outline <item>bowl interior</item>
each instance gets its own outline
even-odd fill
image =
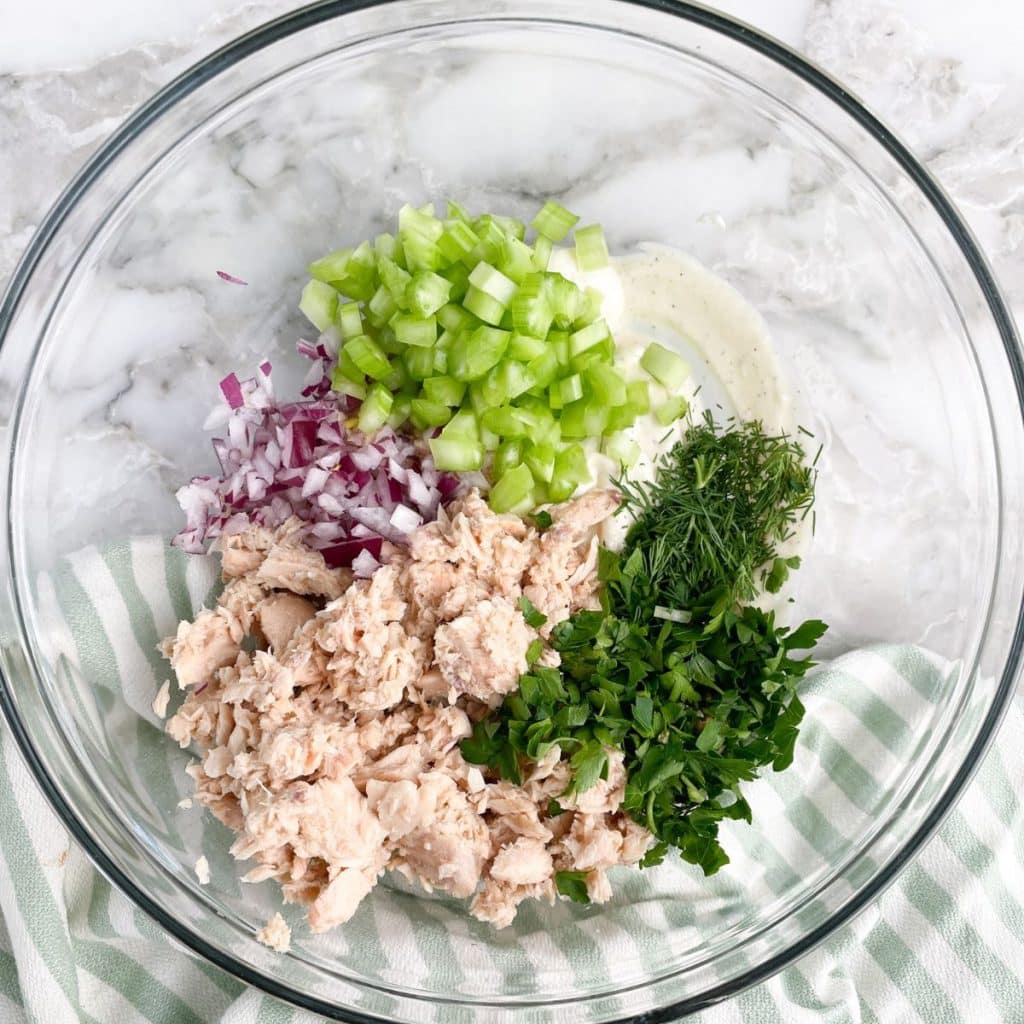
[[[71,795],[87,828],[149,898],[237,961],[326,1002],[415,1020],[431,1015],[429,1000],[545,1005],[584,997],[598,1020],[700,994],[791,947],[871,882],[957,772],[990,704],[1006,652],[985,633],[992,615],[1015,622],[1016,606],[998,597],[1002,502],[999,454],[1020,429],[1010,385],[991,383],[1007,362],[969,266],[906,174],[863,130],[783,67],[696,23],[620,4],[579,5],[557,2],[542,17],[458,19],[471,5],[414,3],[361,11],[267,45],[140,125],[79,204],[21,319],[30,326],[10,498],[14,581],[28,666],[15,697],[58,788]],[[279,388],[296,387],[303,371],[292,347],[305,328],[295,309],[307,260],[388,228],[400,204],[448,199],[528,218],[548,196],[603,224],[614,251],[655,240],[689,252],[737,288],[764,316],[793,392],[799,420],[821,445],[815,537],[797,579],[792,614],[830,621],[829,656],[877,644],[867,663],[823,673],[808,687],[808,721],[793,770],[750,787],[754,826],[727,825],[725,844],[735,863],[711,880],[674,861],[642,874],[619,873],[612,902],[600,908],[525,906],[512,928],[495,934],[450,900],[422,898],[382,885],[344,929],[315,938],[297,929],[291,955],[274,959],[250,938],[280,904],[272,884],[241,885],[227,830],[196,809],[183,809],[190,756],[164,737],[149,703],[168,672],[154,645],[215,586],[216,565],[165,549],[179,521],[174,488],[215,462],[201,426],[223,374],[271,358]],[[207,855],[213,881],[200,888],[192,865]],[[218,279],[218,268],[248,281],[244,288]]]

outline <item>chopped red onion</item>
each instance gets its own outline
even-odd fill
[[[337,344],[326,334],[316,343],[300,342],[299,352],[312,360],[319,379],[305,401],[278,403],[273,395],[270,362],[264,361],[255,377],[241,380],[232,372],[220,382],[224,405],[207,421],[227,426],[225,436],[213,439],[213,448],[221,467],[221,477],[198,476],[176,493],[187,522],[172,543],[190,552],[201,552],[217,537],[242,531],[253,524],[273,530],[294,515],[306,523],[302,538],[333,566],[358,564],[359,574],[369,574],[378,566],[384,540],[403,546],[412,530],[436,517],[440,504],[459,489],[457,477],[437,471],[427,450],[409,438],[384,429],[371,440],[345,428],[345,421],[358,406],[350,398],[331,392],[328,371]]]
[[[239,285],[246,286],[248,282],[233,275],[221,270],[217,270],[216,273],[219,278],[229,283]]]

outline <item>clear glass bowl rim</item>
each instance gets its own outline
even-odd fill
[[[817,65],[771,36],[725,14],[682,0],[617,0],[622,3],[680,18],[715,32],[767,57],[824,95],[875,139],[908,175],[943,222],[974,275],[1006,351],[1021,412],[1024,417],[1024,359],[1014,319],[986,259],[967,224],[941,186],[898,136],[840,83]],[[0,305],[0,347],[3,343],[32,273],[72,209],[106,167],[131,140],[187,95],[250,55],[297,32],[356,11],[399,3],[403,0],[323,0],[270,21],[241,36],[191,66],[132,113],[85,164],[47,213],[15,268]],[[1012,699],[1024,649],[1024,600],[1019,608],[1007,660],[984,721],[961,766],[923,823],[876,877],[824,922],[781,953],[700,994],[633,1017],[622,1018],[616,1024],[670,1022],[713,1005],[767,979],[807,953],[874,901],[898,876],[936,831],[978,768]],[[293,988],[222,952],[162,909],[119,868],[94,841],[88,829],[54,785],[17,712],[6,677],[0,671],[0,708],[24,759],[51,808],[101,873],[178,942],[239,980],[314,1013],[353,1024],[380,1024],[381,1018],[325,1002]],[[8,544],[13,543],[11,516],[7,516]]]

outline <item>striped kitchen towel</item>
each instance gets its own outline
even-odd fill
[[[1018,738],[1024,721],[1019,697],[996,744],[961,802],[923,853],[873,906],[811,954],[766,983],[690,1019],[701,1024],[798,1024],[811,1021],[949,1024],[1024,1023],[1024,887],[1024,819],[1018,794],[1024,780],[1024,750]],[[245,986],[183,951],[95,871],[49,810],[5,729],[0,732],[0,1023],[258,1024],[315,1019]],[[729,834],[736,867],[705,883],[690,869],[676,866],[671,885],[731,887],[759,884],[756,869],[776,857],[776,872],[856,819],[880,788],[878,773],[899,762],[900,744],[912,733],[913,707],[941,671],[934,661],[909,648],[877,648],[848,655],[816,674],[807,696],[808,714],[798,751],[805,771],[820,769],[835,799],[825,812],[791,799],[800,769],[758,782],[754,826]],[[165,802],[188,789],[149,705],[165,671],[153,647],[180,617],[210,598],[217,574],[213,560],[183,556],[151,538],[80,553],[39,583],[39,603],[69,664],[97,685],[105,715],[124,714],[136,722],[131,760],[154,777],[139,784],[165,787]],[[197,809],[170,821],[167,834],[184,852],[209,849],[214,886],[236,887],[238,870],[210,838],[219,827]],[[352,919],[353,946],[368,942],[379,952],[407,942],[400,967],[414,973],[422,957],[408,937],[420,925],[411,913],[400,938],[387,927],[388,912],[379,908]],[[632,884],[641,905],[658,872],[647,872],[652,880]],[[438,923],[447,911],[438,903],[420,921]],[[524,915],[545,930],[544,911]],[[525,925],[518,938],[528,951],[532,933]],[[777,827],[769,827],[773,806],[781,809]],[[853,744],[846,729],[871,742]],[[453,979],[468,967],[450,964]],[[613,970],[605,957],[597,969]]]

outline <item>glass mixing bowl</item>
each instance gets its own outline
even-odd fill
[[[1019,666],[1023,569],[1017,520],[1024,478],[1020,350],[1008,312],[967,228],[935,183],[892,134],[841,87],[782,46],[712,12],[668,0],[362,1],[316,5],[269,24],[203,61],[144,106],[102,148],[50,212],[17,270],[3,307],[0,375],[10,390],[2,592],[3,708],[24,754],[58,814],[103,872],[182,943],[244,980],[330,1016],[348,1020],[503,1020],[512,1008],[529,1009],[529,1020],[666,1020],[739,991],[804,953],[877,895],[931,834],[977,765],[1010,695]],[[675,863],[651,875],[657,898],[640,899],[622,875],[607,906],[530,907],[510,930],[492,933],[455,906],[382,886],[343,930],[315,938],[298,929],[289,955],[272,954],[253,935],[279,903],[271,885],[240,887],[223,827],[175,808],[188,789],[182,753],[164,738],[147,704],[165,671],[151,648],[182,608],[147,609],[114,569],[143,560],[147,536],[170,535],[179,524],[174,488],[213,461],[201,424],[224,373],[272,357],[279,388],[298,382],[296,299],[308,259],[386,228],[401,202],[444,198],[527,217],[548,196],[601,223],[617,252],[649,239],[689,251],[732,284],[764,315],[792,387],[800,420],[822,443],[816,537],[798,577],[796,609],[831,621],[827,655],[879,642],[942,659],[938,682],[890,731],[889,753],[868,800],[840,806],[834,779],[843,769],[801,743],[796,767],[754,800],[755,825],[728,825],[724,839],[737,864],[709,880]],[[200,888],[192,865],[205,852],[215,878]],[[197,603],[209,579],[189,569],[184,582]],[[847,736],[855,756],[874,749],[856,730]],[[218,268],[248,280],[247,288],[221,281]],[[102,636],[88,609],[115,623]],[[81,584],[92,601],[62,600]],[[107,569],[74,574],[97,558]]]

